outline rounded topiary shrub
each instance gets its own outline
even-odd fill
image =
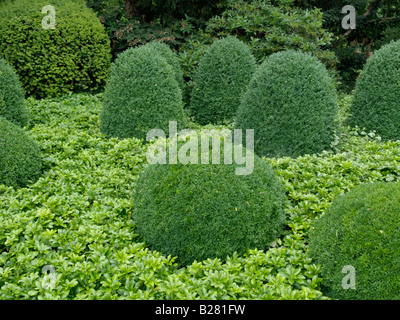
[[[86,7],[85,1],[71,0],[38,0],[32,1],[16,0],[1,8],[0,14],[0,55],[13,65],[20,77],[22,84],[28,95],[33,95],[39,98],[51,96],[57,96],[63,93],[98,90],[104,86],[109,71],[111,55],[110,42],[104,28],[93,11]],[[55,20],[50,19],[52,12],[49,5],[54,8]],[[55,21],[54,30],[52,24]]]
[[[41,174],[41,159],[40,150],[37,144],[27,135],[23,129],[0,116],[0,184],[15,187],[24,187],[33,181],[33,183],[37,181]]]
[[[357,187],[348,193],[337,198],[328,209],[326,213],[316,222],[310,233],[309,245],[310,255],[317,263],[322,265],[322,275],[324,279],[323,294],[335,299],[366,300],[379,300],[400,299],[400,208],[400,183],[369,183]]]
[[[199,155],[191,155],[199,160],[196,165],[191,161],[183,161],[180,155],[185,154],[190,149],[187,145],[192,140],[186,138],[178,143],[177,151],[178,157],[175,165],[170,152],[175,149],[173,141],[159,149],[166,150],[167,160],[163,162],[148,165],[140,175],[135,189],[133,215],[138,232],[151,247],[167,255],[177,256],[179,264],[186,265],[195,261],[218,258],[224,260],[235,252],[242,255],[249,249],[257,248],[262,250],[282,233],[284,220],[284,209],[286,198],[284,189],[270,165],[249,151],[249,155],[253,155],[254,167],[246,173],[239,173],[236,169],[245,167],[235,163],[227,164],[224,155],[225,147],[233,144],[220,137],[216,141],[220,141],[219,164],[212,161],[212,147],[209,153],[199,151],[206,140],[198,134],[188,136],[199,137],[192,146],[198,145]],[[215,143],[209,139],[210,148]],[[209,164],[204,161],[208,158]]]
[[[172,67],[174,71],[175,75],[175,77],[181,89],[183,90],[184,86],[183,70],[182,69],[178,55],[172,51],[168,45],[162,42],[158,41],[152,41],[144,45],[154,50],[162,56]]]
[[[255,152],[261,156],[274,157],[285,156],[296,157],[302,155],[319,153],[332,147],[337,141],[339,133],[337,101],[336,92],[333,81],[322,63],[315,57],[305,53],[289,50],[274,54],[268,57],[255,73],[246,92],[243,96],[236,118],[235,128],[244,129],[254,129],[255,139]]]
[[[28,113],[25,104],[25,93],[19,81],[19,79],[16,73],[9,63],[4,60],[0,58],[0,115],[6,119],[22,127],[26,125],[28,121]]]
[[[100,129],[105,135],[109,137],[146,139],[147,133],[152,129],[160,129],[168,133],[170,121],[177,121],[179,129],[185,125],[185,114],[183,109],[182,94],[175,77],[174,70],[161,55],[146,46],[129,49],[119,55],[112,66],[110,79],[108,80],[104,94],[103,108],[100,117],[101,122]]]
[[[399,57],[400,53],[400,41],[395,41],[388,44],[382,47],[373,54],[368,60],[356,84],[353,102],[350,109],[350,116],[346,122],[350,126],[364,128],[369,131],[375,131],[384,140],[396,140],[400,139],[400,104],[399,100],[400,92],[400,61]]]
[[[222,124],[232,122],[239,106],[241,97],[245,90],[252,76],[256,69],[256,64],[255,59],[252,55],[248,46],[233,36],[215,41],[200,61],[193,80],[194,83],[191,96],[190,109],[192,115],[197,123],[202,124]]]

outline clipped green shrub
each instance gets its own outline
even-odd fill
[[[41,159],[40,150],[35,141],[28,137],[24,130],[2,117],[0,117],[0,184],[15,187],[24,187],[33,181],[33,183],[37,181],[41,174]]]
[[[25,104],[25,93],[19,81],[19,79],[13,68],[4,60],[0,58],[0,115],[6,119],[22,127],[26,125],[28,121],[28,113]]]
[[[181,89],[183,90],[184,86],[183,72],[182,69],[178,55],[172,51],[168,45],[162,42],[158,41],[153,41],[146,44],[149,48],[151,48],[160,54],[172,67],[174,71],[176,79]]]
[[[378,50],[368,59],[359,79],[356,84],[353,103],[350,109],[350,116],[347,123],[350,126],[364,128],[369,131],[375,131],[384,140],[396,140],[400,139],[400,106],[399,102],[400,90],[399,84],[400,78],[400,62],[398,58],[400,54],[400,41],[394,41],[382,47]]]
[[[110,50],[110,41],[102,25],[92,10],[87,8],[84,1],[72,0],[40,0],[34,1],[16,0],[0,10],[0,55],[13,65],[20,77],[27,94],[40,98],[59,95],[71,92],[90,91],[99,90],[104,86],[109,71],[111,55]],[[50,11],[42,13],[42,9],[48,4],[55,8],[55,29],[46,29],[42,27],[42,20],[47,24],[50,20],[46,18]]]
[[[129,49],[122,53],[112,65],[110,78],[106,85],[103,108],[100,117],[101,124],[100,129],[108,137],[128,138],[133,137],[144,140],[149,130],[154,129],[159,129],[169,132],[169,121],[178,121],[178,128],[182,128],[185,123],[185,114],[183,109],[182,94],[175,76],[174,70],[161,55],[146,46]]]
[[[322,274],[324,281],[323,291],[326,295],[335,299],[366,300],[391,300],[400,298],[400,281],[399,277],[400,269],[400,183],[368,183],[357,187],[348,193],[336,198],[325,214],[314,224],[314,228],[310,233],[309,247],[311,256],[315,262],[322,265]],[[342,285],[343,279],[349,271],[341,272],[345,266],[352,266],[355,273],[353,280],[345,279],[345,285],[354,286],[346,289]]]
[[[194,154],[193,159],[198,159],[198,165],[191,162],[186,163],[179,157],[175,164],[169,156],[165,164],[149,164],[140,175],[135,190],[134,199],[133,218],[138,232],[151,247],[167,255],[178,256],[178,262],[184,265],[195,261],[218,258],[224,261],[228,255],[232,255],[235,251],[239,254],[246,253],[248,249],[258,248],[262,250],[282,233],[284,218],[285,192],[275,173],[268,164],[253,154],[254,158],[254,169],[240,176],[236,170],[245,166],[236,164],[225,164],[224,151],[227,144],[232,147],[232,143],[219,136],[220,148],[220,164],[213,163],[211,148],[209,154],[200,151],[206,139],[197,134],[189,134],[185,139],[178,138],[177,154],[180,155],[192,138],[187,137],[198,137],[198,145],[199,155]],[[163,145],[168,155],[173,148],[174,142]],[[202,158],[208,159],[209,165],[205,162]],[[209,140],[210,147],[214,144]]]
[[[240,103],[240,99],[256,69],[256,62],[249,49],[248,46],[233,36],[228,37],[215,41],[200,61],[198,68],[194,77],[194,84],[191,97],[190,109],[195,121],[202,125],[207,124],[220,124],[232,122]]]
[[[334,83],[323,64],[319,62],[317,58],[306,53],[289,50],[270,55],[257,70],[250,83],[247,91],[243,96],[237,115],[235,127],[242,129],[254,129],[255,138],[254,145],[255,151],[259,156],[274,157],[285,156],[296,157],[302,155],[319,153],[332,147],[337,141],[339,134],[337,99]]]

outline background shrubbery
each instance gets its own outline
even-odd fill
[[[50,4],[47,0],[32,1],[16,0],[10,4],[3,6],[0,12],[0,56],[14,66],[28,95],[33,95],[39,98],[58,95],[70,92],[87,91],[95,91],[103,88],[109,71],[110,63],[110,41],[105,32],[104,27],[99,21],[91,9],[87,8],[84,1],[72,0],[65,1],[55,0],[50,3],[56,9],[56,29],[42,29],[42,20],[46,15],[41,13],[43,6]]]

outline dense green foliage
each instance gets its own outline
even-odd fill
[[[324,50],[324,46],[328,45],[332,39],[330,33],[325,31],[322,27],[323,20],[320,10],[314,9],[309,11],[300,9],[294,6],[294,0],[282,0],[274,1],[256,0],[250,1],[238,0],[228,1],[227,9],[220,15],[215,16],[207,22],[207,26],[205,30],[206,34],[215,37],[225,36],[231,34],[248,43],[257,61],[262,62],[269,55],[276,52],[287,49],[299,49],[305,52],[313,53],[322,59],[334,63],[332,54]]]
[[[234,37],[228,37],[214,42],[200,62],[194,78],[194,84],[191,99],[190,109],[195,121],[201,124],[218,124],[232,122],[240,103],[241,96],[246,90],[252,76],[256,69],[256,62],[249,49],[243,42]]]
[[[400,240],[398,236],[400,231],[400,183],[385,183],[368,183],[360,186],[343,196],[338,197],[328,209],[326,213],[316,224],[310,235],[310,256],[322,265],[322,272],[324,279],[324,292],[331,297],[337,299],[366,300],[398,300],[400,296],[400,282],[398,276],[400,269],[399,261],[400,257]],[[342,268],[348,265],[355,268],[355,288],[345,290],[342,286],[343,273]]]
[[[338,59],[337,68],[341,76],[341,90],[349,92],[354,89],[356,80],[366,61],[375,50],[377,50],[392,40],[396,40],[400,38],[399,30],[400,24],[400,0],[354,0],[350,2],[346,0],[337,0],[333,1],[319,0],[296,0],[295,3],[300,8],[313,10],[315,8],[319,8],[323,14],[324,19],[323,28],[328,31],[333,33],[335,39],[330,49],[334,51]],[[356,11],[356,28],[352,30],[345,30],[342,26],[342,21],[348,13],[342,14],[342,8],[347,5],[352,5]]]
[[[164,58],[167,62],[173,68],[175,75],[175,77],[181,89],[185,88],[184,87],[183,71],[182,70],[179,57],[178,58],[177,54],[172,51],[167,44],[157,41],[154,41],[147,43],[146,46],[154,50]]]
[[[237,115],[235,127],[241,129],[254,129],[255,139],[254,143],[255,151],[258,155],[271,157],[282,156],[296,157],[300,155],[318,153],[332,148],[339,138],[339,127],[337,121],[337,102],[336,93],[333,82],[324,66],[314,57],[308,54],[289,50],[271,55],[257,70],[250,83],[247,91],[244,95]]]
[[[233,143],[218,137],[220,144],[221,164],[204,164],[200,157],[211,158],[211,149],[199,154],[197,164],[168,163],[149,165],[140,176],[135,189],[133,217],[137,227],[137,231],[152,248],[167,255],[178,256],[178,262],[184,265],[191,264],[194,260],[202,261],[208,258],[225,260],[236,251],[240,255],[246,253],[248,249],[258,249],[263,250],[274,240],[281,235],[285,216],[284,209],[286,198],[282,185],[269,165],[255,156],[253,173],[246,175],[236,175],[236,168],[242,167],[235,163],[226,165],[222,160],[225,146]],[[196,139],[199,151],[208,137],[195,134],[189,135],[187,139]],[[167,155],[173,147],[172,142],[167,148]],[[179,142],[178,150],[186,144]]]
[[[343,143],[336,154],[329,152],[318,155],[291,158],[265,159],[273,168],[284,185],[289,198],[287,226],[283,236],[270,246],[267,251],[253,250],[241,257],[233,254],[226,262],[210,259],[179,268],[175,265],[175,259],[150,250],[138,237],[132,217],[133,203],[132,198],[138,174],[146,161],[146,148],[137,139],[105,139],[99,131],[98,124],[102,101],[100,96],[74,95],[66,98],[39,101],[29,98],[26,103],[32,115],[30,134],[42,147],[44,175],[31,187],[16,190],[0,185],[0,298],[6,299],[238,299],[328,299],[320,292],[322,268],[310,259],[308,251],[308,233],[315,218],[324,213],[338,195],[351,190],[361,183],[377,181],[400,181],[400,142],[380,142],[373,134],[346,132]],[[45,289],[44,284],[43,266],[53,266],[56,274],[55,289]],[[343,109],[347,109],[348,97],[344,98]]]
[[[20,84],[19,79],[13,68],[4,60],[0,58],[0,115],[6,119],[22,127],[24,127],[28,122],[28,115],[27,110],[25,106],[25,93]]]
[[[87,5],[96,11],[100,20],[104,25],[110,38],[113,57],[116,58],[118,54],[131,47],[143,45],[152,40],[162,41],[177,49],[191,37],[193,33],[203,26],[208,19],[222,10],[219,6],[224,0],[220,1],[176,0],[152,0],[132,0],[128,1],[122,0],[87,0]]]
[[[39,147],[21,128],[2,117],[0,117],[0,184],[17,188],[20,187],[25,187],[32,182],[36,182],[41,174],[41,156]]]
[[[127,138],[134,137],[145,140],[149,129],[160,129],[168,133],[170,121],[178,121],[178,127],[183,127],[185,123],[185,114],[183,109],[182,94],[174,70],[162,56],[147,46],[132,48],[119,55],[118,59],[112,65],[110,78],[107,83],[104,95],[104,104],[101,116],[101,131],[109,137]]]
[[[368,60],[366,65],[361,74],[360,78],[357,82],[354,97],[354,101],[350,110],[351,116],[348,120],[348,124],[352,126],[356,125],[367,130],[374,130],[385,140],[391,139],[394,140],[400,139],[400,114],[398,98],[400,94],[400,89],[398,84],[400,80],[400,63],[399,59],[400,51],[400,41],[396,41],[384,46],[379,50]]]
[[[72,92],[98,90],[104,86],[110,65],[110,43],[104,28],[91,9],[87,8],[83,1],[73,0],[56,0],[52,1],[42,0],[34,1],[16,0],[0,10],[0,55],[14,66],[28,95],[33,95],[37,97],[55,96],[65,93]],[[42,13],[42,8],[47,5],[52,5],[56,11],[55,22],[55,29],[43,29],[42,21],[48,13]]]
[[[262,0],[246,1],[242,0],[238,1],[228,1],[224,6],[225,10],[207,21],[205,28],[193,34],[189,40],[182,45],[181,51],[185,76],[191,78],[201,56],[207,50],[207,46],[213,43],[216,39],[230,35],[237,37],[248,45],[257,62],[262,63],[267,56],[283,50],[293,49],[314,54],[333,72],[336,64],[335,54],[327,49],[332,40],[332,34],[322,29],[323,19],[321,11],[317,9],[306,10],[298,8],[292,0],[266,1]]]

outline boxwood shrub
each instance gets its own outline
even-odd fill
[[[309,247],[311,256],[315,262],[322,265],[322,274],[324,281],[323,291],[326,295],[335,299],[366,300],[398,300],[400,296],[400,281],[399,277],[400,269],[400,184],[396,182],[380,182],[360,185],[348,193],[336,198],[325,214],[315,224],[310,233]],[[346,274],[341,272],[345,266],[353,266],[355,271],[355,288],[346,289],[341,285]],[[345,279],[344,283],[351,284],[351,279]]]
[[[400,41],[394,41],[382,47],[378,50],[374,52],[373,56],[368,59],[359,79],[356,83],[356,87],[354,95],[353,103],[350,109],[350,116],[347,122],[349,126],[364,128],[369,131],[375,131],[384,140],[396,140],[400,139],[400,102],[399,104],[400,89],[399,85],[400,79],[400,62],[399,58],[400,52]]]
[[[28,113],[25,104],[25,93],[19,81],[19,77],[17,75],[15,71],[8,62],[0,58],[0,115],[6,119],[22,127],[26,125],[28,121]]]
[[[29,183],[37,181],[41,174],[41,158],[39,145],[28,136],[23,129],[7,120],[3,117],[0,117],[0,184],[1,184],[18,188],[27,186]]]
[[[241,167],[235,163],[226,165],[223,156],[225,148],[230,142],[220,136],[220,164],[205,164],[201,157],[207,158],[207,154],[199,152],[198,164],[189,163],[183,164],[179,160],[175,165],[168,157],[167,164],[152,164],[147,166],[139,176],[134,195],[133,219],[139,233],[152,249],[159,251],[166,255],[178,256],[177,261],[183,265],[190,264],[195,260],[200,261],[217,258],[225,261],[228,255],[246,253],[248,249],[265,249],[269,243],[281,235],[285,216],[284,211],[286,196],[283,187],[271,167],[257,156],[255,156],[253,173],[246,175],[236,175],[236,168]],[[200,151],[205,139],[198,135],[198,148]],[[167,154],[172,150],[173,142],[166,145]],[[185,145],[180,140],[177,150],[181,152]],[[209,159],[210,161],[212,153],[210,148]]]
[[[20,77],[27,94],[40,98],[72,92],[99,90],[104,86],[109,70],[111,58],[110,42],[104,28],[93,11],[85,6],[85,1],[71,0],[37,0],[33,1],[15,0],[4,6],[0,12],[0,55],[13,65]],[[48,14],[41,11],[47,4],[55,8],[55,29],[43,29],[42,21]]]
[[[330,148],[337,142],[339,134],[337,99],[334,83],[323,64],[312,55],[297,51],[289,50],[270,55],[257,70],[252,79],[247,90],[242,99],[236,118],[235,128],[244,129],[254,129],[255,135],[255,151],[259,156],[276,157],[283,156],[296,157],[302,155],[319,153]]]
[[[182,128],[185,123],[185,114],[183,109],[182,94],[175,76],[174,70],[162,56],[147,46],[142,46],[135,48],[131,48],[120,54],[112,66],[110,79],[108,80],[104,94],[104,104],[100,118],[101,122],[100,129],[105,135],[109,137],[146,139],[147,132],[152,129],[159,129],[169,132],[169,121],[178,121],[178,128]]]
[[[190,108],[191,114],[196,122],[200,124],[220,124],[232,122],[239,106],[241,97],[245,90],[256,68],[256,64],[255,59],[252,55],[248,46],[233,36],[229,36],[215,41],[200,61],[193,81],[194,83],[191,96]]]
[[[173,52],[167,44],[159,41],[152,41],[145,44],[150,48],[151,48],[161,55],[172,67],[174,71],[176,79],[181,89],[182,91],[184,87],[183,71],[181,66],[180,59],[177,54]]]

